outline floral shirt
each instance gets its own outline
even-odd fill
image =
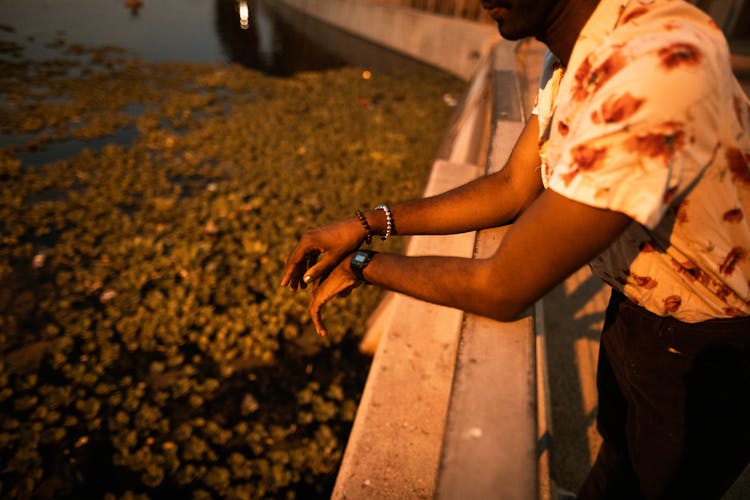
[[[750,315],[750,103],[732,73],[727,44],[719,28],[704,12],[681,0],[602,0],[578,37],[566,70],[554,65],[534,108],[540,123],[541,170],[544,186],[580,203],[624,213],[634,220],[625,232],[590,264],[594,273],[649,311],[662,316],[670,315],[684,322]]]

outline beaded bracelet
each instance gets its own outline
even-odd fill
[[[386,215],[386,228],[385,235],[381,236],[381,240],[385,241],[392,234],[393,224],[393,219],[391,211],[386,204],[379,204],[376,208],[376,210],[383,210]]]
[[[373,234],[372,229],[364,215],[361,210],[357,209],[355,212],[366,232],[366,236],[365,241],[367,245],[371,244],[372,240],[372,236]]]

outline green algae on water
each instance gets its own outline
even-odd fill
[[[22,42],[4,39],[0,44],[0,135],[0,348],[0,458],[0,496],[7,497],[201,498],[328,497],[370,364],[357,350],[367,317],[379,298],[376,289],[361,290],[327,308],[330,338],[316,337],[306,310],[307,292],[294,294],[277,286],[285,259],[304,230],[380,203],[419,196],[450,112],[442,96],[461,93],[462,82],[437,72],[367,74],[353,67],[279,79],[237,66],[144,62],[115,47],[90,48],[58,42],[59,58],[45,61],[24,60]]]

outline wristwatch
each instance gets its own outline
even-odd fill
[[[365,283],[368,283],[363,276],[363,271],[377,252],[369,250],[356,250],[353,254],[350,260],[350,269],[358,280]]]

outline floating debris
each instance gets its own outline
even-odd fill
[[[46,254],[42,252],[35,254],[32,261],[32,267],[35,269],[39,269],[43,267],[44,267],[46,260]]]

